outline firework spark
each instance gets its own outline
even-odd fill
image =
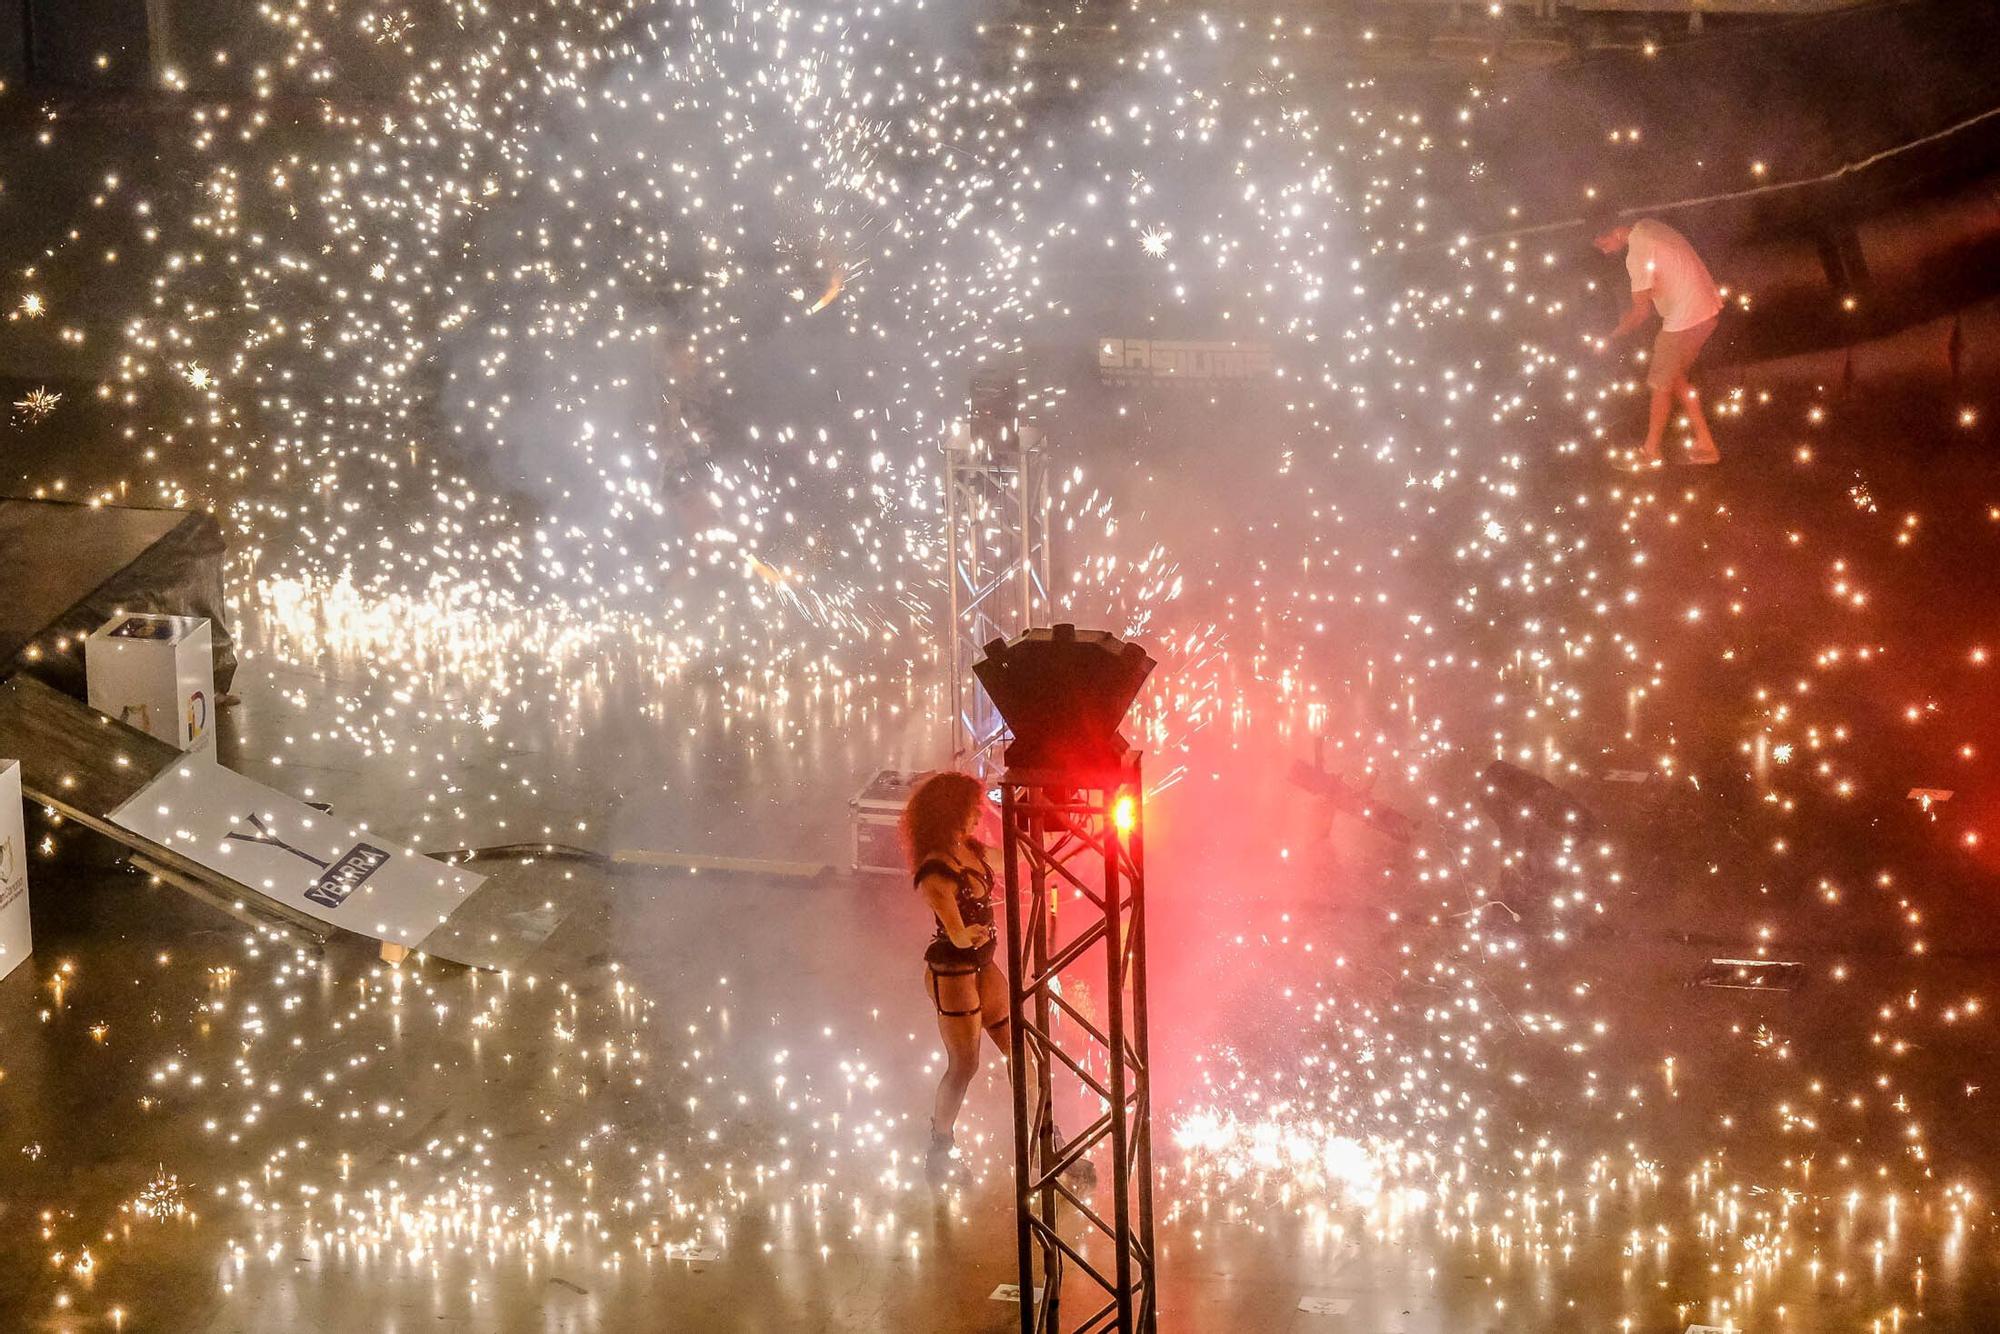
[[[24,424],[35,424],[44,420],[55,411],[64,396],[59,392],[53,392],[42,386],[30,390],[22,399],[13,402],[17,420]]]

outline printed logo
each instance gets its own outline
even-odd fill
[[[186,714],[187,735],[190,743],[200,738],[205,733],[208,717],[208,707],[205,692],[197,690],[191,693],[188,698]]]
[[[26,888],[24,869],[12,833],[0,838],[0,911],[9,907],[22,895]]]
[[[372,845],[361,843],[351,848],[332,864],[306,892],[307,900],[328,908],[337,908],[362,884],[390,860],[391,853]]]
[[[305,891],[307,901],[331,909],[340,907],[350,895],[392,858],[388,851],[366,843],[357,843],[330,863],[286,842],[267,827],[258,815],[252,813],[241,818],[252,827],[249,831],[233,828],[225,839],[274,847],[291,854],[320,869],[321,873]]]
[[[1253,342],[1184,341],[1135,338],[1107,338],[1098,344],[1098,364],[1101,378],[1108,381],[1170,383],[1264,380],[1275,374],[1275,354],[1268,344]]]

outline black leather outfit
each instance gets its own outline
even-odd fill
[[[995,916],[989,899],[993,892],[992,873],[983,860],[983,850],[975,843],[973,849],[980,859],[976,869],[962,867],[941,859],[928,859],[916,869],[912,882],[919,884],[927,876],[937,874],[952,880],[957,885],[956,904],[962,922],[966,927],[983,926],[991,930],[996,928]],[[924,955],[934,973],[947,976],[978,972],[991,962],[997,949],[997,935],[975,948],[962,948],[954,944],[940,919],[933,937]]]

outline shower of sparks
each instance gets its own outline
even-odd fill
[[[25,424],[39,423],[53,413],[62,400],[62,393],[49,391],[46,387],[37,387],[26,394],[24,398],[15,401],[13,405],[18,419]]]
[[[186,1213],[185,1188],[177,1177],[162,1168],[141,1191],[133,1205],[133,1211],[143,1217],[158,1220],[181,1217]]]
[[[845,272],[836,268],[821,296],[808,310],[808,314],[816,314],[831,305],[839,296],[845,285]]]
[[[400,43],[407,37],[415,25],[415,20],[405,12],[394,15],[383,17],[374,21],[376,40],[383,43]]]
[[[811,768],[813,735],[936,712],[944,553],[940,452],[976,367],[1032,366],[1031,343],[1104,344],[1072,306],[1083,273],[1133,288],[1136,329],[1179,322],[1269,342],[1281,422],[1270,439],[1226,441],[1240,473],[1270,469],[1270,506],[1207,534],[1145,510],[1145,465],[1059,459],[1049,503],[1064,543],[1065,615],[1143,639],[1161,662],[1133,719],[1156,782],[1195,783],[1202,740],[1320,742],[1369,797],[1419,814],[1413,847],[1387,870],[1368,968],[1289,919],[1214,947],[1272,995],[1251,1035],[1200,1052],[1194,1090],[1160,1116],[1166,1220],[1196,1238],[1292,1225],[1310,1238],[1404,1237],[1558,1275],[1587,1251],[1626,1276],[1634,1329],[1681,1318],[1747,1328],[1803,1294],[1829,1295],[1866,1270],[1869,1318],[1912,1305],[1933,1256],[1956,1257],[1985,1202],[1932,1152],[1902,1075],[1940,1032],[1980,1021],[1977,995],[1874,996],[1866,1073],[1750,1022],[1669,1053],[1616,1030],[1602,979],[1576,961],[1583,933],[1632,919],[1640,867],[1620,843],[1568,830],[1539,841],[1468,796],[1479,768],[1502,758],[1570,778],[1626,766],[1664,804],[1701,792],[1651,700],[1731,659],[1764,594],[1733,566],[1694,591],[1651,579],[1653,546],[1721,538],[1729,516],[1661,477],[1591,477],[1640,385],[1589,352],[1594,269],[1526,242],[1448,239],[1498,184],[1474,137],[1491,94],[1473,93],[1448,133],[1372,88],[1333,89],[1295,67],[1309,28],[1214,16],[1149,14],[1128,59],[1077,62],[1059,25],[997,45],[959,14],[911,2],[693,5],[657,0],[443,0],[435,23],[329,3],[265,6],[242,103],[188,102],[185,189],[145,199],[118,173],[104,184],[152,265],[99,393],[135,442],[132,501],[211,509],[229,528],[254,671],[294,715],[259,739],[272,782],[329,770],[383,777],[383,820],[424,848],[590,838],[536,804],[618,749],[530,778],[530,727],[564,738],[703,725]],[[243,1167],[192,1192],[162,1170],[131,1211],[222,1220],[225,1283],[259,1267],[462,1266],[475,1276],[580,1256],[605,1272],[717,1253],[774,1219],[898,1249],[915,1179],[909,1108],[888,1104],[879,1072],[918,1049],[884,1022],[860,1038],[820,1029],[754,1078],[723,1068],[730,984],[691,1014],[669,1013],[607,962],[562,979],[336,963],[257,934],[234,964],[207,965],[150,1061],[139,1117],[173,1118]],[[1884,655],[1864,628],[1874,559],[1803,533],[1786,550],[1824,590],[1827,646],[1809,663],[1771,662],[1732,739],[1768,795],[1769,856],[1744,843],[1714,864],[1754,884],[1795,845],[1798,813],[1851,798],[1850,722],[1804,684],[1872,672]],[[513,1108],[521,1124],[424,1133],[420,1089],[388,1066],[417,1040]],[[99,1217],[48,1224],[54,1266],[114,1293],[120,1253]],[[1923,953],[1927,928],[1887,869],[1865,892],[1889,908],[1880,949]],[[1668,1162],[1647,1119],[1699,1105],[1708,1149]],[[77,243],[31,279],[53,293],[101,261]],[[1711,1059],[1757,1069],[1756,1087],[1702,1088],[1688,1071]],[[1005,1176],[1004,1145],[968,1153],[977,1185]],[[319,1127],[309,1141],[272,1130],[279,1102]],[[1739,1131],[1754,1117],[1785,1152],[1754,1156]],[[63,973],[43,1017],[60,1028],[77,981]],[[633,1110],[672,1092],[677,1119],[664,1129]],[[37,421],[62,397],[37,388],[14,408]],[[1843,963],[1816,980],[1842,996],[1861,989]],[[1672,594],[1677,637],[1640,615]],[[1857,482],[1856,522],[1893,520]],[[1061,383],[1025,383],[1060,422]]]

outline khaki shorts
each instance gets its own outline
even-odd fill
[[[1701,349],[1717,327],[1718,317],[1711,317],[1702,323],[1683,330],[1669,332],[1663,329],[1657,336],[1651,353],[1646,380],[1649,387],[1657,391],[1667,390],[1691,369]]]

